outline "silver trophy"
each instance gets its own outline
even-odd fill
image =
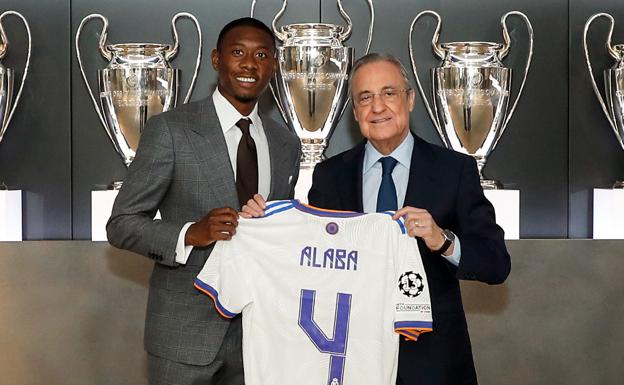
[[[201,60],[202,42],[201,30],[197,19],[191,14],[183,12],[175,15],[171,22],[174,44],[130,43],[107,45],[108,20],[100,14],[92,14],[85,17],[79,25],[76,35],[75,44],[77,57],[82,76],[99,118],[115,148],[127,166],[132,162],[139,143],[140,136],[148,119],[152,116],[174,108],[176,104],[179,85],[179,70],[171,67],[169,61],[177,54],[179,46],[176,22],[181,17],[189,18],[194,22],[198,35],[198,50],[195,70],[184,103],[188,103],[195,84]],[[109,61],[108,66],[104,69],[97,71],[99,91],[99,104],[91,89],[82,62],[79,45],[80,34],[84,25],[92,19],[101,19],[103,26],[99,42],[99,50],[103,57]],[[114,187],[120,187],[119,183],[115,182]]]
[[[611,40],[614,27],[614,20],[612,16],[606,13],[599,13],[590,17],[585,24],[583,35],[583,45],[588,69],[594,91],[605,114],[612,128],[621,147],[624,149],[624,44],[612,45]],[[589,28],[593,21],[600,17],[604,17],[608,19],[610,23],[609,31],[606,43],[606,48],[611,57],[615,60],[615,64],[609,69],[604,70],[605,99],[602,95],[596,83],[589,55],[587,40],[587,35]],[[624,188],[624,180],[614,182],[613,188],[621,189]]]
[[[348,75],[353,63],[353,48],[345,47],[342,43],[350,36],[352,29],[351,19],[344,9],[341,1],[337,0],[339,12],[347,23],[347,27],[332,24],[318,23],[304,23],[290,24],[277,28],[276,23],[285,11],[288,1],[284,0],[281,8],[272,21],[272,28],[277,39],[281,42],[281,46],[277,48],[278,68],[275,78],[275,85],[271,85],[271,90],[284,119],[299,137],[302,145],[302,157],[300,165],[303,171],[312,170],[316,164],[322,160],[328,139],[344,111],[348,97]],[[374,11],[372,0],[367,0],[370,13],[370,21],[366,50],[367,54],[371,44],[374,21]],[[252,4],[251,16],[253,17],[256,0]]]
[[[508,12],[500,19],[503,31],[504,44],[489,42],[463,42],[439,43],[441,16],[433,11],[423,11],[415,17],[410,27],[409,45],[411,62],[419,91],[429,115],[446,147],[472,156],[476,159],[483,189],[492,189],[503,188],[499,182],[485,179],[482,171],[489,155],[493,150],[503,134],[514,111],[525,84],[531,61],[533,49],[533,32],[531,24],[526,15],[517,11]],[[443,62],[439,66],[432,69],[433,110],[424,92],[419,77],[413,52],[412,37],[414,27],[418,19],[425,15],[430,15],[438,19],[432,42],[433,53]],[[511,89],[511,81],[512,69],[503,66],[502,60],[509,52],[511,43],[506,22],[509,15],[516,15],[522,18],[527,25],[529,37],[529,49],[522,82],[515,99],[508,110]]]
[[[6,11],[0,15],[0,142],[1,142],[11,120],[20,99],[21,95],[28,72],[30,61],[32,43],[29,25],[24,17],[20,13],[13,11]],[[7,53],[9,46],[9,42],[2,24],[2,20],[9,15],[13,15],[20,18],[24,24],[28,37],[28,51],[20,86],[13,101],[14,70],[6,67],[2,64],[2,60]]]

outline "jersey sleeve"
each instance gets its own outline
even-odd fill
[[[204,266],[196,278],[194,283],[195,287],[212,298],[215,304],[215,308],[223,317],[231,318],[241,313],[243,308],[251,301],[249,291],[245,282],[244,274],[244,270],[241,266],[241,255],[236,250],[232,241],[218,241],[214,247]]]
[[[417,242],[414,238],[410,237],[406,234],[399,234],[395,254],[395,278],[393,286],[395,312],[394,317],[394,330],[408,339],[416,340],[421,333],[432,331],[432,316],[429,290],[427,278],[423,265]]]

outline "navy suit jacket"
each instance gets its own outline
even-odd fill
[[[422,240],[418,239],[419,247],[430,288],[433,318],[433,332],[422,334],[416,342],[401,340],[397,384],[455,385],[477,383],[469,337],[460,292],[459,279],[475,280],[491,284],[503,283],[510,271],[510,257],[506,249],[502,228],[496,225],[493,206],[485,197],[481,188],[476,163],[473,158],[429,143],[414,135],[415,142],[411,160],[409,179],[404,205],[427,209],[440,228],[452,230],[459,238],[461,245],[461,260],[457,268],[440,255],[430,251]],[[366,142],[316,165],[312,185],[308,196],[310,204],[322,208],[339,210],[362,211],[362,171]]]

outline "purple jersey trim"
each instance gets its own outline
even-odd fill
[[[303,212],[323,217],[328,217],[347,218],[360,216],[367,214],[361,213],[349,211],[339,211],[329,210],[323,209],[308,205],[303,204],[297,200],[292,200],[294,207]]]
[[[235,317],[239,313],[234,313],[227,310],[219,301],[218,296],[218,292],[211,286],[203,282],[197,277],[194,282],[196,287],[210,296],[213,300],[218,311],[223,315],[229,318]]]
[[[432,329],[432,322],[430,321],[398,321],[394,323],[394,328],[397,329]]]

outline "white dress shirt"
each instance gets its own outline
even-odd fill
[[[216,88],[212,95],[213,100],[216,112],[226,143],[231,166],[236,179],[236,165],[238,145],[242,136],[242,131],[235,125],[241,118],[247,118],[251,120],[250,133],[256,145],[258,165],[258,192],[264,197],[268,197],[270,190],[271,177],[270,172],[270,163],[268,141],[265,134],[261,120],[258,114],[258,108],[257,104],[248,116],[243,116]],[[185,264],[194,246],[185,246],[185,236],[187,229],[195,222],[187,222],[180,231],[176,247],[176,262]]]
[[[373,145],[368,141],[365,146],[365,151],[362,172],[362,194],[363,210],[368,213],[376,211],[378,193],[382,178],[382,167],[379,161],[384,155],[377,151]],[[412,135],[408,134],[401,144],[389,155],[398,161],[392,172],[392,178],[394,182],[397,195],[397,208],[403,207],[409,179],[409,174],[414,143],[414,139]],[[454,245],[454,252],[449,256],[441,255],[455,266],[459,265],[461,254],[460,241],[456,235]]]

